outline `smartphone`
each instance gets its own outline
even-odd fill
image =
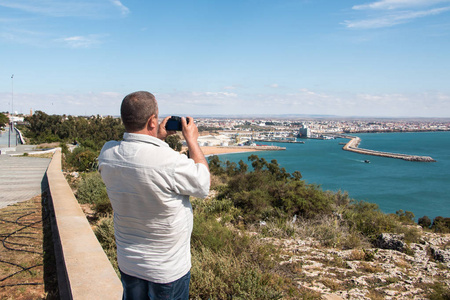
[[[172,116],[167,122],[165,127],[166,131],[181,131],[182,129],[181,117],[177,116]],[[186,119],[187,123],[189,123],[189,119]]]

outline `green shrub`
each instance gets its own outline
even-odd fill
[[[424,228],[430,228],[431,224],[432,224],[431,220],[428,216],[424,216],[424,217],[418,219],[418,225],[422,226]]]
[[[311,219],[300,218],[295,222],[295,233],[303,238],[307,237],[311,237],[320,242],[324,247],[333,247],[343,249],[352,249],[362,247],[369,247],[370,245],[365,237],[357,230],[350,228],[345,221],[329,215],[324,215]]]
[[[265,220],[276,217],[289,217],[295,215],[311,218],[317,215],[331,213],[334,200],[330,195],[322,190],[316,185],[309,185],[300,180],[284,178],[284,171],[275,171],[261,170],[248,173],[240,173],[230,179],[226,188],[220,193],[219,198],[224,198],[231,199],[236,207],[240,209],[244,212],[244,218],[249,222],[254,222],[258,220]],[[262,167],[256,164],[256,168],[260,169]]]
[[[220,176],[221,175],[225,173],[225,171],[222,165],[222,163],[217,155],[213,155],[208,157],[208,163],[211,174]]]
[[[446,218],[439,216],[433,220],[432,228],[435,232],[446,233],[450,233],[450,218]]]
[[[194,249],[191,273],[192,277],[190,288],[190,299],[256,299],[281,299],[283,285],[277,285],[278,279],[275,274],[264,273],[255,265],[247,261],[245,256],[232,256],[223,252],[215,252],[206,248]],[[282,284],[284,280],[279,280]]]
[[[99,215],[105,215],[113,213],[113,211],[111,203],[107,195],[105,196],[107,197],[102,197],[98,199],[99,200],[95,202],[93,208],[96,214]]]
[[[78,188],[76,195],[77,198],[80,203],[87,203],[92,204],[93,209],[97,216],[109,214],[113,212],[112,206],[108,197],[105,184],[104,184],[100,174],[97,170],[96,172],[84,173],[80,182]]]
[[[119,275],[119,272],[117,260],[116,246],[114,234],[114,228],[113,219],[110,215],[106,217],[99,220],[95,229],[94,232],[98,240],[107,256],[114,268],[117,274]]]
[[[228,228],[224,226],[215,219],[210,217],[209,218],[202,214],[194,214],[194,223],[192,235],[191,240],[194,247],[198,248],[202,246],[207,248],[213,251],[217,252],[221,250],[227,249],[229,250],[233,248],[233,243],[234,235],[232,231]]]
[[[171,148],[178,152],[182,150],[182,146],[181,139],[179,135],[175,134],[176,135],[171,135],[166,138],[165,141]]]
[[[359,231],[371,241],[374,241],[381,233],[388,232],[394,232],[398,225],[394,216],[388,215],[381,212],[376,204],[362,201],[353,201],[348,207],[344,213],[344,217],[347,221],[351,229]]]
[[[82,178],[79,184],[76,194],[77,200],[78,198],[79,203],[83,204],[87,203],[94,204],[101,201],[107,197],[106,187],[101,177],[100,173],[96,171],[97,172],[93,172],[82,174]]]
[[[71,152],[67,152],[65,161],[68,167],[82,172],[95,170],[97,166],[97,158],[99,154],[98,152],[93,150],[89,148],[78,146]]]
[[[415,219],[415,215],[412,212],[408,211],[404,211],[400,209],[401,210],[396,211],[396,214],[400,222],[404,223],[405,224],[415,224],[414,219]]]
[[[450,298],[450,288],[446,285],[443,283],[437,282],[430,285],[430,289],[428,295],[428,299],[433,300],[449,300]]]

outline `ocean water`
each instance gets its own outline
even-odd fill
[[[417,219],[425,215],[432,219],[437,216],[450,217],[450,132],[422,132],[418,133],[375,133],[357,134],[362,140],[360,147],[375,150],[416,155],[430,156],[438,161],[433,163],[413,162],[397,159],[364,155],[342,150],[343,145],[338,144],[349,140],[345,139],[325,140],[306,139],[304,144],[274,143],[260,143],[286,147],[286,151],[267,151],[255,152],[259,157],[263,157],[268,161],[274,159],[290,173],[297,170],[301,172],[306,182],[319,184],[323,189],[335,191],[341,190],[348,192],[351,198],[376,203],[384,213],[394,213],[400,209],[413,212]],[[237,162],[241,159],[250,166],[252,164],[247,159],[252,153],[238,153],[219,156],[222,161],[228,160]],[[365,163],[366,158],[371,163]]]

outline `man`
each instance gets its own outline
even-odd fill
[[[170,116],[158,124],[158,110],[156,98],[150,93],[141,91],[127,95],[123,100],[121,107],[121,117],[126,130],[122,142],[110,141],[105,144],[99,156],[99,170],[107,188],[114,212],[114,223],[118,262],[124,290],[123,299],[188,299],[191,263],[190,248],[190,240],[193,224],[193,215],[189,196],[203,198],[208,195],[210,184],[210,175],[207,162],[197,142],[198,130],[192,118],[182,118],[182,133],[188,146],[190,158],[171,149],[163,140],[169,135],[176,132],[166,132],[165,125]]]

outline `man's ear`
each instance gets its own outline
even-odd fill
[[[147,126],[148,130],[150,131],[154,130],[153,129],[158,127],[158,119],[156,115],[150,115],[152,116],[148,119]]]

